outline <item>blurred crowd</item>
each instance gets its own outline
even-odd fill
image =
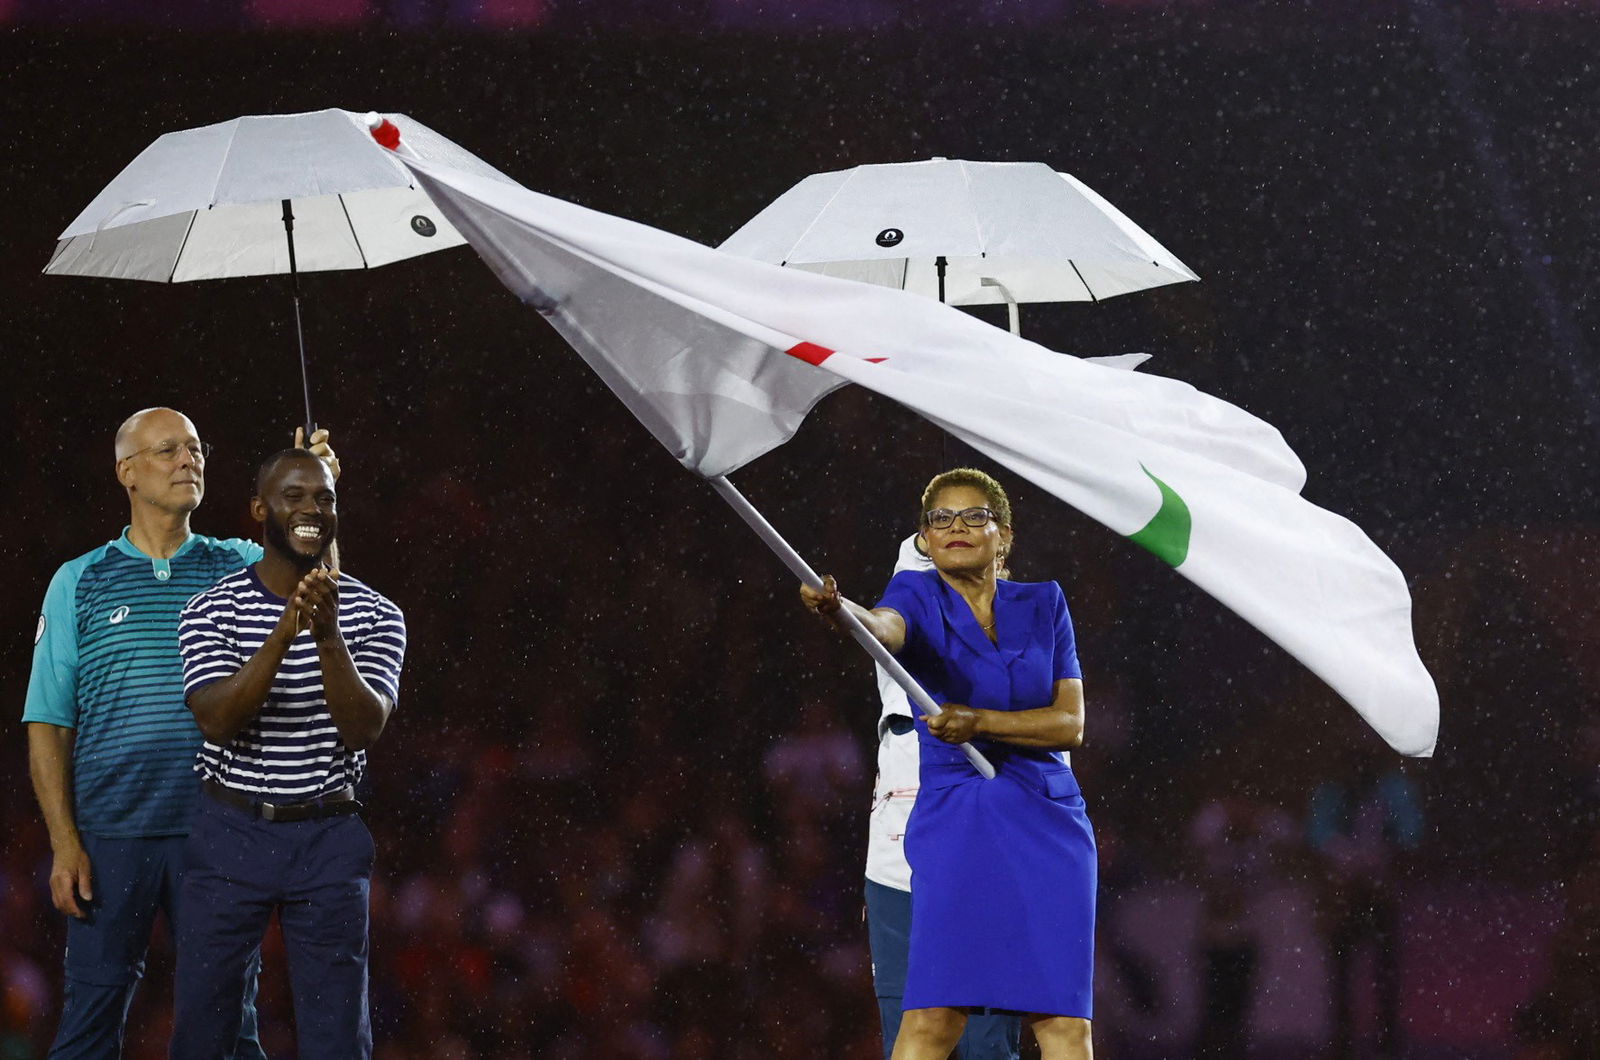
[[[740,763],[710,727],[635,692],[608,693],[599,675],[549,697],[520,733],[457,724],[395,738],[375,758],[369,816],[381,856],[373,893],[373,1010],[378,1055],[385,1058],[635,1057],[639,1058],[874,1057],[880,1055],[859,892],[872,757],[859,731],[827,697],[809,698],[794,711],[792,728]],[[1319,1003],[1350,1005],[1334,984],[1351,982],[1348,957],[1367,941],[1380,964],[1396,955],[1394,873],[1421,836],[1417,792],[1392,765],[1317,787],[1308,805],[1290,810],[1242,794],[1205,802],[1169,850],[1143,851],[1155,839],[1108,810],[1095,818],[1103,850],[1101,1052],[1112,1057],[1169,1055],[1180,1045],[1206,1057],[1244,1056],[1265,949],[1285,942],[1263,901],[1305,891],[1316,877],[1338,892],[1298,904],[1301,913],[1325,918],[1329,981]],[[0,947],[5,1059],[42,1056],[58,1006],[61,918],[48,908],[48,844],[26,799],[7,801],[3,942]],[[129,1056],[161,1057],[170,1017],[171,957],[162,943],[135,1006]],[[293,1055],[281,945],[274,933],[267,946],[260,1004],[269,1055]],[[597,737],[586,704],[633,705],[611,740]],[[1152,915],[1182,936],[1178,965],[1141,935]],[[1373,1034],[1397,1031],[1392,977]],[[1327,1029],[1332,1013],[1291,1030],[1290,1038]],[[1155,879],[1141,863],[1176,866],[1170,879]],[[1109,699],[1100,721],[1109,734],[1120,722]],[[1088,776],[1108,776],[1102,751]]]
[[[1568,810],[1572,815],[1571,846],[1562,859],[1560,875],[1564,897],[1564,914],[1552,943],[1547,972],[1531,998],[1517,1011],[1516,1036],[1523,1048],[1518,1060],[1559,1060],[1600,1055],[1600,720],[1590,719],[1585,722],[1575,743],[1575,758],[1588,768],[1576,774]]]

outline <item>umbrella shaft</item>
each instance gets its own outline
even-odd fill
[[[305,416],[305,438],[307,446],[316,428],[311,409],[308,366],[305,348],[294,237],[293,216],[290,199],[282,200],[284,225],[286,234],[292,295],[294,307],[296,333],[301,369]]]
[[[308,367],[305,348],[299,292],[297,286],[293,293],[296,332],[300,358],[305,418],[305,431],[306,445],[310,445],[311,435],[315,432],[316,427],[311,408]]]

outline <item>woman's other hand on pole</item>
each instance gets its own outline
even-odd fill
[[[966,743],[978,735],[980,711],[962,704],[944,704],[939,715],[922,715],[921,718],[928,726],[930,733],[943,742],[954,744]]]

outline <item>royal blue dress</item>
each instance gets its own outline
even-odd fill
[[[906,830],[905,851],[911,868],[912,920],[904,1008],[985,1006],[1039,1014],[1092,1018],[1093,935],[1097,871],[1094,839],[1078,785],[1062,754],[984,740],[973,741],[997,768],[994,780],[983,780],[956,746],[938,741],[920,720],[921,787]],[[936,702],[1007,711],[1044,707],[1053,701],[1056,680],[1082,677],[1064,594],[1056,583],[997,582],[994,606],[998,644],[989,641],[964,599],[932,570],[896,574],[877,606],[895,609],[906,621],[906,642],[897,658]]]

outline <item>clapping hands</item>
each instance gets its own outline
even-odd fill
[[[288,639],[307,629],[311,630],[314,640],[319,642],[339,636],[338,619],[338,571],[317,567],[303,577],[288,600],[279,621],[278,628]]]

